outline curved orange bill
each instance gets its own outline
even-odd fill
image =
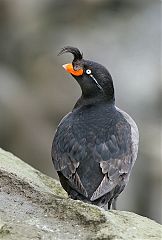
[[[70,63],[68,64],[64,64],[63,67],[65,70],[73,75],[77,76],[81,76],[83,73],[83,69],[75,70],[74,69],[72,64]]]

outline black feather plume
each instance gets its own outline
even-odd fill
[[[83,54],[79,51],[79,49],[74,47],[68,46],[67,46],[63,48],[62,49],[59,53],[58,56],[63,54],[66,53],[72,53],[74,57],[73,63],[74,62],[78,60],[81,60],[83,58]]]

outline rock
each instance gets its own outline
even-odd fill
[[[13,155],[1,149],[0,150],[0,239],[9,240],[23,240],[30,239],[34,240],[39,239],[50,240],[62,240],[79,239],[96,240],[109,239],[113,240],[124,239],[128,240],[135,239],[149,239],[158,240],[162,239],[162,226],[154,221],[130,212],[118,211],[105,211],[98,207],[87,204],[80,201],[75,201],[68,198],[66,194],[57,181],[47,176],[36,170]]]

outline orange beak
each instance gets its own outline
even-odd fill
[[[68,64],[64,64],[63,67],[65,70],[73,75],[77,76],[81,76],[83,73],[83,69],[75,70],[74,69],[72,64],[70,63]]]

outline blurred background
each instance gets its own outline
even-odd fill
[[[113,76],[116,93],[116,105],[126,111],[135,119],[140,131],[140,142],[138,159],[133,170],[129,184],[123,194],[119,197],[117,209],[133,211],[162,223],[162,168],[160,126],[161,96],[162,89],[160,82],[160,1],[156,0],[71,0],[0,0],[0,122],[0,147],[12,152],[31,165],[52,177],[57,178],[50,156],[51,146],[55,130],[62,117],[71,110],[81,93],[79,86],[72,77],[63,70],[62,65],[72,60],[70,53],[57,58],[57,54],[63,46],[69,45],[78,47],[84,53],[84,57],[98,62],[106,66]]]

